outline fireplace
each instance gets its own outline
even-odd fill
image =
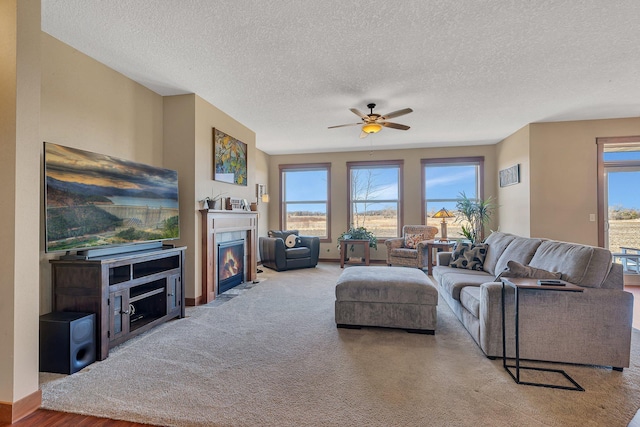
[[[218,243],[218,294],[222,293],[244,282],[244,239],[230,241]]]
[[[219,282],[218,266],[219,262],[218,253],[218,243],[244,239],[244,255],[242,260],[244,265],[244,282],[251,282],[257,280],[257,231],[258,213],[254,211],[226,210],[210,210],[201,210],[202,249],[201,253],[202,295],[193,299],[186,300],[189,305],[197,305],[209,303],[215,299],[220,292],[218,288]]]

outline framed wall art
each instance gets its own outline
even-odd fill
[[[214,180],[240,185],[247,186],[247,144],[236,139],[219,130],[214,128],[213,131],[214,157]]]
[[[510,167],[499,171],[499,181],[500,187],[504,187],[516,184],[520,182],[520,175],[519,164]]]

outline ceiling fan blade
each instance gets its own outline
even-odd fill
[[[357,109],[355,108],[351,108],[350,111],[357,115],[363,119],[365,119],[369,117]]]
[[[328,129],[335,128],[350,126],[362,125],[362,123],[353,123],[351,124],[346,124],[333,126],[329,126]]]
[[[362,131],[360,135],[361,140],[362,138],[366,138],[369,134],[366,132]]]
[[[380,123],[382,126],[397,129],[402,130],[406,130],[410,129],[410,127],[405,125],[389,122],[384,122]]]
[[[385,120],[391,118],[397,117],[403,115],[413,112],[414,111],[410,108],[407,108],[400,110],[389,113],[382,116],[381,119]]]

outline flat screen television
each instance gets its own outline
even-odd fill
[[[113,248],[116,253],[118,247],[123,247],[124,251],[131,250],[130,246],[179,238],[178,175],[176,171],[157,167],[51,143],[45,142],[44,147],[46,230],[46,252],[67,251],[84,251],[99,248]]]

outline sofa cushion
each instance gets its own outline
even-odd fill
[[[460,302],[463,307],[468,311],[476,318],[480,318],[480,300],[481,286],[467,286],[462,288],[460,292]]]
[[[468,274],[475,275],[479,272],[476,271],[449,267],[448,265],[441,265],[439,266],[434,266],[432,269],[432,274],[434,279],[439,283],[441,282],[444,275],[451,274]]]
[[[585,276],[588,267],[594,252],[594,248],[588,246],[577,244],[554,241],[545,241],[539,247],[529,265],[551,271],[558,271],[562,273],[562,279],[574,284],[581,284]]]
[[[587,287],[599,287],[606,288],[607,286],[606,282],[612,269],[613,261],[613,257],[610,250],[598,247],[593,247],[593,253],[585,274],[584,278],[579,284],[580,286]]]
[[[307,258],[311,256],[311,252],[310,248],[302,246],[298,247],[288,248],[285,250],[286,258],[289,259],[294,259]]]
[[[519,237],[515,237],[505,249],[496,264],[494,273],[497,274],[507,268],[507,263],[511,260],[516,261],[524,265],[531,265],[530,262],[542,242],[541,239]],[[537,266],[535,267],[544,268]]]
[[[460,268],[472,270],[482,271],[487,249],[487,245],[484,243],[473,244],[469,243],[459,243],[453,252],[452,259],[449,265],[454,268]]]
[[[451,273],[442,275],[440,279],[440,285],[441,291],[449,295],[454,299],[460,301],[460,291],[466,286],[480,286],[481,284],[493,281],[493,277],[487,273],[469,270],[458,269],[461,273]]]
[[[405,234],[404,239],[404,244],[405,248],[411,249],[415,249],[420,241],[425,240],[423,234]]]
[[[483,266],[484,271],[492,275],[496,275],[499,271],[495,270],[498,260],[506,248],[516,237],[515,235],[499,232],[492,232],[484,242],[488,245],[487,252]]]
[[[415,249],[399,248],[395,248],[391,250],[391,256],[396,257],[413,259],[417,259],[418,255],[418,253]]]
[[[443,276],[449,274],[468,275],[475,276],[479,275],[479,271],[463,269],[455,268],[448,266],[434,266],[432,270],[434,278],[438,280]],[[487,273],[486,276],[493,280],[493,277]]]
[[[522,278],[547,279],[560,279],[562,274],[559,272],[552,272],[542,269],[521,264],[515,261],[509,260],[507,265],[507,269],[501,273],[501,277]]]
[[[356,266],[345,269],[337,280],[335,291],[337,301],[376,302],[382,303],[411,304],[438,305],[438,292],[425,273],[418,269],[410,269],[402,267]]]

